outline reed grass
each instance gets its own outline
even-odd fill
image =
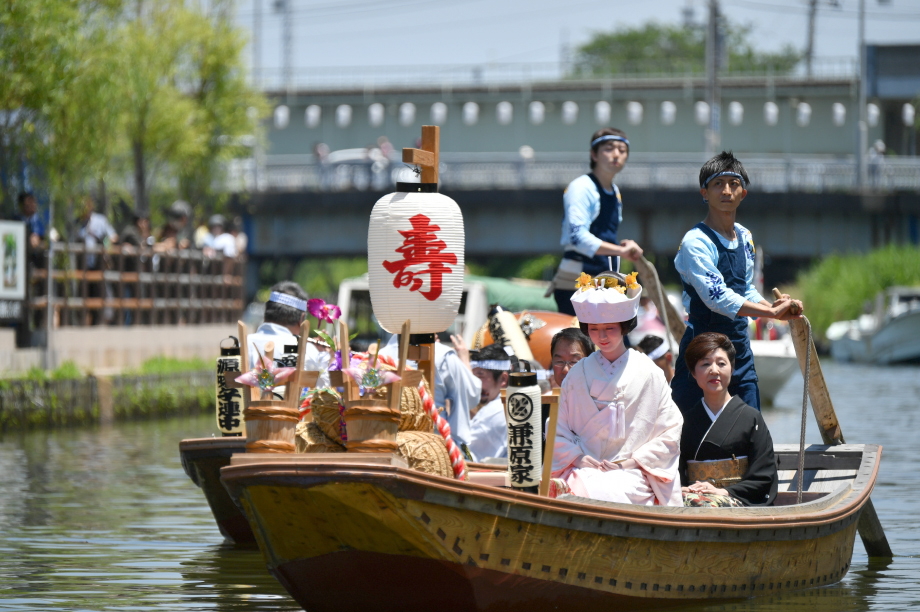
[[[855,319],[873,308],[876,295],[891,286],[920,286],[920,247],[892,245],[864,254],[840,255],[828,256],[809,269],[799,274],[796,283],[805,307],[805,313],[811,322],[816,335],[823,340],[828,327],[835,321]]]

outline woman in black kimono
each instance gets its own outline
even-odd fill
[[[701,333],[687,347],[685,358],[689,371],[703,391],[703,397],[685,416],[681,439],[680,473],[685,506],[703,506],[730,507],[771,505],[775,500],[778,484],[778,479],[772,439],[760,412],[744,403],[739,397],[733,397],[727,392],[734,365],[735,349],[728,337],[718,333]],[[725,466],[713,462],[732,459],[736,473],[730,483],[721,488],[709,481],[690,482],[687,468]],[[693,462],[708,462],[701,466]]]

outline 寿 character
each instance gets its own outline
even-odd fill
[[[418,214],[410,218],[413,229],[399,232],[405,239],[402,245],[395,250],[404,259],[396,261],[384,261],[383,265],[386,270],[394,274],[393,286],[397,288],[408,286],[410,291],[416,291],[432,302],[440,297],[442,290],[442,275],[452,272],[446,264],[457,264],[457,254],[444,252],[447,246],[444,241],[438,240],[435,232],[440,231],[440,226],[432,224],[426,215]],[[429,274],[429,291],[420,291],[424,280],[418,276]],[[407,268],[426,264],[427,268],[411,271]]]

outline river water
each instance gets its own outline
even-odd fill
[[[0,610],[61,611],[92,610],[214,610],[271,611],[300,609],[266,571],[259,551],[224,544],[200,490],[186,477],[179,460],[178,443],[183,438],[210,436],[216,429],[212,416],[202,416],[61,431],[44,431],[0,436]],[[904,610],[920,608],[920,477],[916,440],[920,423],[920,367],[883,368],[835,364],[829,361],[822,365],[846,439],[852,443],[875,443],[884,445],[880,476],[872,498],[896,557],[890,564],[870,564],[857,536],[851,571],[838,585],[762,598],[688,607],[696,611],[793,611]],[[776,442],[798,442],[803,384],[799,376],[784,387],[775,406],[763,412]],[[809,415],[807,442],[821,442],[813,418]]]

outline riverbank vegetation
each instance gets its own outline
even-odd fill
[[[55,427],[97,423],[100,419],[101,395],[110,394],[112,410],[111,418],[118,420],[140,419],[186,413],[198,413],[215,409],[214,365],[200,359],[183,360],[165,357],[158,357],[145,362],[138,368],[103,380],[81,372],[74,362],[66,362],[53,371],[34,368],[18,377],[0,380],[0,432],[39,427]]]
[[[798,276],[795,289],[804,301],[807,316],[812,324],[815,334],[822,338],[830,325],[835,321],[855,319],[872,309],[876,295],[890,286],[920,286],[920,247],[892,245],[863,254],[841,255],[828,256]]]

